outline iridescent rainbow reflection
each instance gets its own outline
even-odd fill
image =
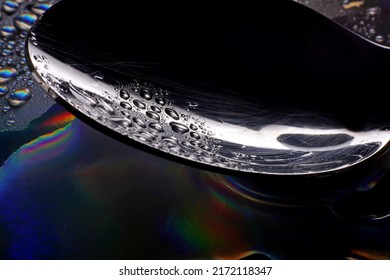
[[[1,68],[0,71],[0,83],[4,83],[8,81],[17,77],[18,73],[19,72],[15,69],[11,68],[7,67],[9,68]],[[6,29],[4,30],[9,30],[7,29]]]
[[[75,120],[75,116],[68,112],[62,112],[58,114],[57,114],[39,124],[43,127],[47,127],[51,128],[56,127],[62,127],[70,123]]]
[[[214,187],[218,182],[213,180],[211,174],[206,172],[197,178],[193,178],[197,183],[193,185],[188,182],[184,182],[188,193],[193,198],[187,197],[185,200],[186,203],[182,205],[172,214],[164,228],[164,232],[175,245],[179,249],[195,252],[201,256],[206,254],[215,259],[235,259],[248,254],[253,250],[251,226],[250,222],[252,213],[247,207],[239,207],[236,202]],[[195,193],[199,190],[192,190],[188,188],[198,186],[204,186],[201,195]],[[178,178],[187,178],[195,174],[190,174]]]
[[[38,160],[49,160],[53,158],[66,151],[68,145],[73,132],[70,129],[71,123],[65,127],[57,130],[52,133],[47,134],[42,136],[35,140],[21,147],[20,152],[21,159],[25,164],[30,162],[33,163]],[[10,163],[7,160],[6,164]],[[72,140],[75,141],[75,139]]]
[[[0,258],[9,259],[237,259],[257,252],[276,259],[309,258],[343,258],[358,248],[390,250],[390,245],[385,237],[390,228],[390,219],[357,221],[350,221],[339,218],[323,203],[299,204],[285,198],[295,192],[288,193],[269,188],[264,182],[219,174],[179,164],[133,148],[108,137],[83,123],[56,105],[49,114],[45,115],[16,137],[11,134],[0,134],[0,139],[30,139],[10,153],[0,170]],[[297,190],[298,186],[290,185],[288,189]]]
[[[232,208],[200,185],[209,179],[207,172],[199,171],[143,153],[109,138],[78,121],[74,121],[64,127],[43,135],[25,144],[12,154],[0,169],[1,197],[7,200],[0,208],[1,217],[7,221],[3,224],[5,235],[10,237],[7,247],[3,248],[6,258],[124,258],[234,258],[248,254],[252,247],[249,240],[244,239],[247,224],[245,211]],[[62,111],[56,115],[41,121],[43,127],[73,118]],[[148,170],[148,176],[138,176]]]
[[[20,172],[29,170],[31,166],[39,166],[43,167],[46,164],[56,160],[61,156],[65,156],[78,142],[77,128],[72,128],[72,124],[69,124],[64,127],[56,130],[54,132],[43,135],[21,147],[6,160],[0,170],[0,182],[2,182],[4,176],[7,177],[14,172],[13,170]],[[41,172],[45,171],[43,168]]]

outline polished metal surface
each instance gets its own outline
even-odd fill
[[[386,48],[390,48],[390,6],[388,0],[305,0],[293,0],[308,7],[318,12],[352,32],[372,43]]]
[[[122,16],[110,17],[108,26],[94,21],[95,28],[105,35],[103,28],[119,27],[115,34],[132,34],[130,39],[137,39],[125,48],[121,46],[128,38],[102,38],[102,46],[96,45],[95,37],[86,34],[87,40],[78,40],[87,27],[76,30],[76,26],[83,26],[94,17],[84,18],[80,16],[82,8],[72,15],[71,1],[63,1],[51,8],[34,26],[28,38],[29,62],[35,77],[47,92],[58,101],[72,108],[83,116],[127,138],[172,155],[209,166],[244,172],[285,175],[316,174],[344,169],[364,161],[382,151],[390,139],[390,134],[387,130],[387,119],[382,107],[371,99],[357,100],[355,96],[375,82],[383,72],[384,64],[390,60],[385,49],[369,43],[328,20],[318,13],[290,1],[280,1],[281,18],[274,22],[269,16],[251,21],[252,16],[235,10],[237,19],[233,20],[228,16],[234,9],[227,9],[227,16],[213,14],[212,9],[202,17],[202,23],[194,24],[194,18],[170,13],[166,7],[164,17],[156,12],[148,16],[148,23],[136,24],[142,16],[135,15],[123,22]],[[303,25],[298,21],[289,26],[288,11],[303,21],[310,22],[315,30],[300,29]],[[273,31],[281,33],[271,37],[258,27],[269,23]],[[204,48],[204,42],[217,45],[216,50],[209,46]],[[350,72],[358,66],[362,69],[358,74]],[[275,4],[267,4],[263,9],[276,8]],[[264,39],[252,42],[253,34]],[[72,22],[62,22],[61,13]],[[217,35],[227,31],[228,35],[220,39]],[[69,33],[58,32],[68,25]],[[236,34],[234,27],[238,23],[242,24]],[[365,71],[373,65],[377,71]],[[200,31],[192,41],[194,30]],[[176,30],[169,29],[180,21]],[[334,46],[329,41],[341,46],[341,50]],[[161,18],[167,18],[167,23],[161,23]],[[282,48],[278,40],[282,40],[285,44]],[[369,63],[361,58],[368,57]],[[343,100],[337,99],[344,94]],[[362,77],[370,81],[366,83]]]

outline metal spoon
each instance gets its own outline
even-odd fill
[[[386,106],[375,94],[379,94],[381,86],[377,84],[385,73],[390,57],[387,50],[364,40],[315,12],[294,2],[282,0],[276,3],[262,3],[260,11],[250,5],[242,6],[206,7],[199,4],[172,8],[169,4],[149,7],[147,3],[134,4],[131,11],[106,12],[106,7],[87,2],[85,7],[70,1],[62,1],[51,8],[33,27],[28,38],[27,48],[30,65],[35,77],[51,96],[83,117],[127,139],[129,143],[139,142],[156,150],[208,166],[244,172],[283,175],[314,174],[346,169],[383,152],[390,139]],[[104,18],[96,19],[103,14]]]

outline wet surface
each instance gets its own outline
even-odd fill
[[[387,197],[386,161],[376,161],[374,165],[331,176],[302,178],[295,177],[265,176],[256,177],[224,175],[176,163],[133,148],[108,137],[73,117],[57,105],[20,134],[12,133],[0,135],[3,143],[10,143],[10,139],[21,140],[9,146],[8,152],[2,151],[2,157],[6,159],[0,170],[1,191],[1,256],[5,258],[40,259],[45,258],[160,259],[237,258],[246,257],[254,253],[277,259],[323,258],[338,259],[357,257],[355,252],[359,251],[363,258],[382,258],[390,248],[386,238],[390,225],[386,217],[389,212]]]
[[[0,96],[0,132],[13,131],[19,131],[27,128],[30,122],[39,117],[49,109],[54,103],[33,79],[26,62],[25,51],[25,42],[27,34],[33,24],[37,19],[41,15],[57,1],[52,0],[44,1],[33,0],[35,1],[0,1]]]
[[[0,132],[0,258],[5,259],[384,259],[390,259],[389,180],[388,175],[390,164],[386,148],[376,155],[350,168],[326,174],[306,176],[281,176],[223,172],[165,158],[151,150],[144,151],[141,146],[134,146],[124,143],[89,125],[56,104],[26,123],[26,128]],[[163,96],[151,96],[149,90],[137,93],[137,102],[131,98],[131,88],[119,87],[118,92],[123,111],[137,108],[145,114],[143,118],[130,120],[133,126],[151,128],[141,137],[155,137],[152,133],[167,129],[176,130],[177,135],[190,134],[196,141],[202,132],[199,124],[180,126],[182,117]],[[348,135],[343,132],[304,136],[298,130],[275,138],[279,144],[301,148],[296,153],[288,154],[278,153],[279,160],[288,162],[306,155],[305,149],[316,149],[318,153],[330,143],[332,147],[349,143],[358,131],[350,129]],[[0,94],[26,104],[19,107],[9,105],[9,99],[2,99],[10,106],[9,112],[30,108],[29,114],[36,114],[29,106],[37,98],[30,86],[12,89],[11,84],[4,84]],[[7,16],[20,2],[2,1],[2,17]],[[348,154],[371,153],[376,149],[375,143]],[[162,115],[173,122],[172,126],[163,126],[158,122]],[[47,6],[42,2],[33,6],[38,15]],[[167,146],[175,147],[176,139],[164,138]],[[20,18],[19,28],[29,24],[29,18]],[[190,103],[185,105],[191,110],[198,110],[200,104]],[[0,78],[7,79],[14,74],[8,69]],[[269,155],[264,151],[259,161],[269,161]],[[110,109],[103,104],[97,104],[102,112]],[[94,78],[100,82],[103,74],[95,73]],[[94,101],[87,93],[79,98]],[[305,121],[305,117],[295,115],[296,120]],[[322,160],[330,155],[321,153]]]
[[[142,13],[136,13],[129,19],[118,13],[107,16],[107,22],[94,22],[94,15],[102,12],[105,7],[75,7],[68,1],[56,5],[35,25],[28,39],[29,62],[42,86],[59,102],[73,109],[75,113],[109,129],[119,137],[128,138],[129,143],[138,142],[162,152],[191,161],[219,168],[252,173],[275,174],[317,174],[346,168],[362,162],[381,151],[390,140],[390,133],[384,129],[388,120],[386,108],[367,95],[359,100],[353,97],[367,87],[377,90],[371,83],[388,72],[386,64],[390,59],[390,54],[383,48],[370,43],[302,5],[289,1],[263,3],[263,10],[278,10],[278,16],[272,14],[259,17],[247,13],[250,8],[240,9],[227,5],[224,14],[218,14],[213,6],[205,10],[198,6],[192,7],[192,15],[184,9],[178,14],[166,6],[151,10],[148,22],[142,25],[137,24],[145,17]],[[127,44],[125,32],[129,32],[138,40],[133,44]],[[355,69],[361,70],[362,79],[355,83]],[[355,117],[346,116],[353,101]],[[280,81],[290,85],[291,92],[280,86]],[[133,10],[144,10],[144,4],[136,4]],[[103,41],[96,35],[96,30],[106,35]],[[346,96],[342,99],[338,98],[340,90]],[[375,67],[375,71],[367,71],[368,67]]]
[[[322,0],[295,0],[298,2],[314,9],[355,33],[373,43],[388,48],[390,47],[390,6],[387,0],[338,0],[334,1]]]

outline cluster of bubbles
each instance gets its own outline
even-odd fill
[[[266,125],[256,130],[248,130],[244,125],[240,126],[228,123],[224,123],[223,119],[208,119],[210,108],[204,103],[202,98],[195,97],[192,90],[187,88],[163,85],[152,79],[142,80],[129,75],[126,80],[119,81],[90,65],[81,65],[77,63],[70,63],[72,59],[57,58],[57,53],[63,53],[56,47],[51,46],[43,36],[37,36],[34,31],[30,33],[28,44],[28,54],[35,69],[34,73],[42,86],[55,98],[64,102],[88,117],[115,132],[160,151],[196,162],[226,169],[257,173],[280,174],[288,174],[313,173],[334,170],[354,164],[369,157],[379,150],[382,144],[382,136],[362,140],[350,145],[349,140],[339,144],[309,147],[304,145],[309,137],[317,145],[331,132],[321,131],[314,135],[306,131],[294,134],[285,131],[296,131],[297,127],[293,125]],[[7,110],[31,104],[31,89],[15,89],[8,94],[6,88],[3,95],[8,95]],[[268,134],[267,143],[260,143],[237,140],[238,133],[246,133],[254,138],[259,131],[260,135]],[[9,68],[3,79],[15,74]],[[351,139],[358,136],[352,133]],[[304,141],[297,141],[298,137]],[[212,96],[210,92],[205,94]]]
[[[383,22],[385,16],[381,7],[377,6],[371,7],[364,8],[362,12],[357,13],[352,16],[339,19],[338,21],[344,25],[348,28],[368,39],[378,44],[386,46],[390,46],[390,30],[386,30],[387,26],[381,25]]]
[[[390,22],[389,13],[383,12],[389,7],[385,7],[386,1],[354,0],[295,0],[295,1],[305,5],[317,11],[354,32],[375,43],[386,47],[390,47]]]
[[[23,129],[30,121],[46,111],[53,103],[46,95],[43,91],[34,81],[28,67],[25,52],[25,43],[29,30],[38,18],[56,2],[51,0],[8,0],[6,1],[0,0],[0,132],[5,131]],[[25,106],[28,104],[32,102],[31,106]],[[20,124],[18,128],[17,124]]]
[[[39,43],[32,34],[29,44],[29,50],[37,75],[41,78],[40,82],[48,91],[52,95],[65,102],[75,109],[104,126],[124,136],[163,152],[193,161],[202,163],[226,169],[257,173],[284,174],[288,173],[315,172],[319,166],[325,170],[331,170],[350,163],[358,161],[371,155],[378,150],[379,144],[375,142],[366,144],[341,147],[337,152],[296,150],[290,149],[254,148],[220,138],[215,129],[215,125],[202,115],[203,106],[186,98],[179,99],[180,94],[174,89],[163,87],[153,82],[135,78],[122,83],[111,78],[95,72],[85,73],[74,68],[70,71],[66,71],[66,66],[52,57],[48,58],[44,52],[39,48]],[[344,158],[344,154],[351,155]]]
[[[217,165],[215,154],[218,148],[211,139],[212,134],[200,117],[191,114],[191,110],[195,110],[199,104],[195,102],[188,102],[185,108],[178,109],[170,97],[172,93],[149,82],[135,80],[131,83],[125,85],[121,84],[112,84],[113,93],[105,92],[99,93],[86,90],[51,74],[50,72],[42,73],[41,71],[40,76],[75,108],[93,119],[123,135],[162,151],[200,162],[212,162]],[[36,62],[44,64],[50,69],[44,56],[36,55],[32,57]],[[104,78],[101,74],[92,76],[96,81],[104,83]]]

